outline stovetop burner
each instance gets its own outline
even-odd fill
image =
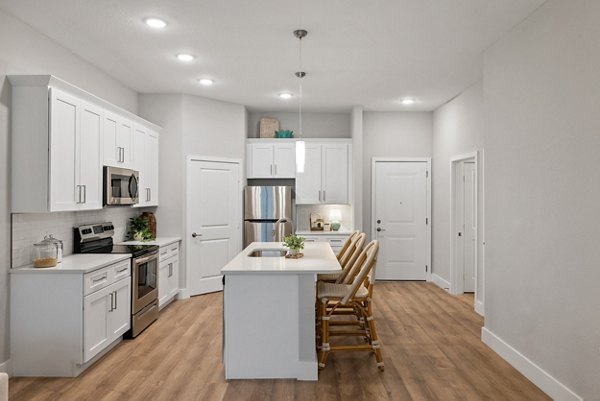
[[[74,252],[76,253],[132,254],[133,259],[159,250],[158,245],[115,245],[113,241],[112,235],[114,235],[114,226],[110,222],[98,224],[81,226],[74,228]]]
[[[112,245],[104,246],[98,248],[88,249],[82,249],[81,253],[92,253],[127,254],[127,253],[132,254],[133,259],[158,250],[160,248],[156,245]]]

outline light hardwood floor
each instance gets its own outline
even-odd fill
[[[480,332],[483,321],[472,309],[472,296],[454,297],[430,283],[406,282],[384,282],[376,284],[374,293],[376,322],[383,345],[385,372],[378,372],[372,356],[366,353],[333,354],[317,382],[301,382],[293,380],[241,380],[226,382],[221,357],[221,325],[222,296],[219,292],[173,303],[161,313],[160,319],[135,340],[125,341],[76,379],[10,378],[10,400],[171,400],[236,401],[240,400],[307,401],[319,400],[356,401],[412,401],[430,400],[451,401],[534,401],[550,399],[480,341]]]

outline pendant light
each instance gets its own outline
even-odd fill
[[[302,88],[302,79],[307,75],[302,69],[302,39],[307,36],[307,31],[302,29],[294,30],[294,36],[299,39],[299,70],[294,74],[298,78],[299,90],[299,137],[297,142],[296,140],[296,171],[303,174],[305,165],[305,143],[302,137],[303,132],[302,127],[302,99],[303,95]]]

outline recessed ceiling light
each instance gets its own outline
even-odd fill
[[[415,100],[410,98],[406,98],[401,101],[401,103],[404,105],[411,105],[415,103]]]
[[[214,80],[206,78],[202,78],[198,80],[198,83],[205,86],[209,86],[214,84]]]
[[[177,57],[180,61],[185,62],[190,62],[194,60],[195,58],[195,56],[190,54],[182,53],[181,54],[177,54]]]
[[[153,18],[147,18],[143,21],[149,26],[155,28],[163,28],[167,26],[167,22],[161,19],[152,17]]]
[[[280,93],[278,96],[282,99],[289,99],[294,96],[292,95],[294,94],[287,92],[283,92],[285,93]]]

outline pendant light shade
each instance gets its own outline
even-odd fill
[[[306,36],[308,32],[302,29],[294,30],[294,36],[299,39],[299,70],[294,74],[298,78],[299,90],[299,139],[296,143],[296,171],[299,173],[303,173],[305,168],[305,143],[302,137],[303,132],[302,129],[302,79],[307,75],[302,69],[302,39]]]

